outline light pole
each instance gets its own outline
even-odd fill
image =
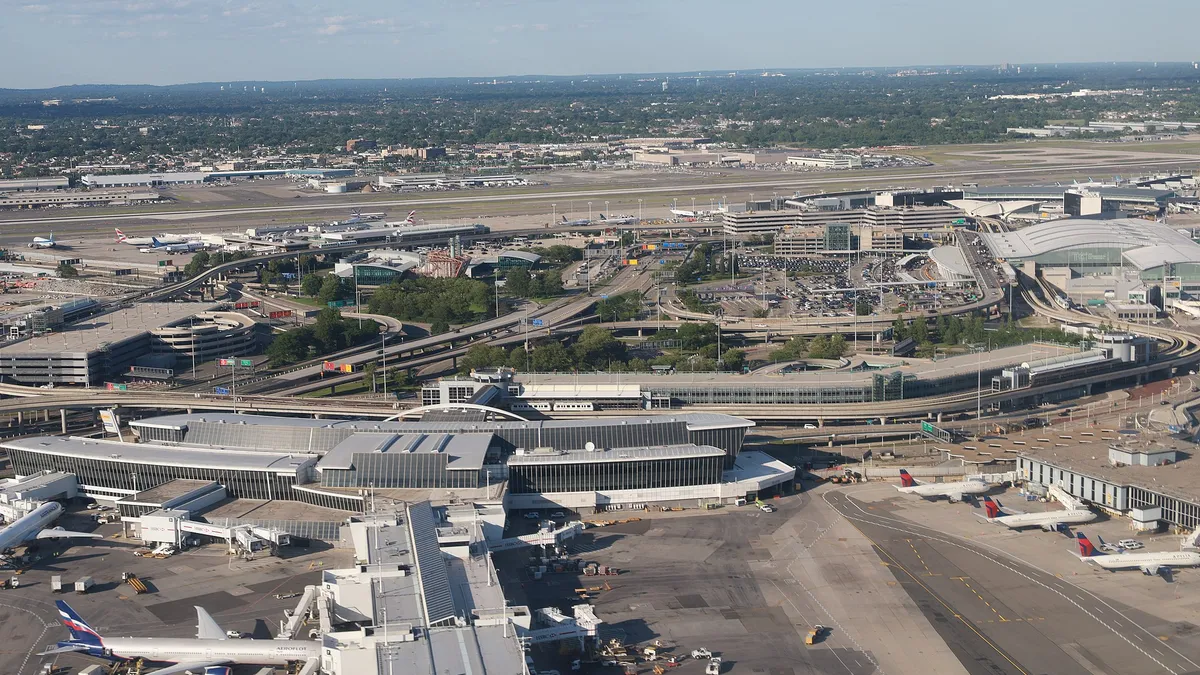
[[[643,219],[643,213],[642,209],[643,205],[643,199],[638,199],[638,216],[639,224]]]
[[[387,333],[381,333],[382,351],[383,384],[384,395],[386,395],[388,390],[387,387],[386,353],[386,341]]]
[[[589,222],[593,219],[592,216],[592,203],[593,202],[589,201],[587,202],[588,208],[588,218]]]
[[[611,217],[609,202],[608,200],[605,200],[605,208],[606,212],[609,212],[607,217]]]
[[[552,219],[551,224],[553,225],[557,224],[556,203],[552,203]]]

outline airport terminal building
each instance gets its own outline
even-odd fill
[[[610,508],[654,502],[712,503],[758,494],[792,483],[796,470],[760,452],[742,453],[742,443],[753,422],[726,415],[706,413],[576,420],[486,420],[468,405],[459,411],[451,403],[436,417],[442,421],[400,422],[337,421],[227,414],[173,415],[134,421],[130,425],[144,443],[187,451],[226,447],[275,457],[288,452],[311,458],[283,498],[324,505],[353,497],[361,500],[363,490],[393,490],[469,494],[475,489],[491,493],[496,485],[507,485],[505,500],[512,508],[535,508],[551,503],[573,508]]]

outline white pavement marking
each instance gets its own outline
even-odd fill
[[[989,560],[1037,585],[1052,591],[1062,597],[1165,670],[1173,675],[1179,675],[1179,671],[1173,669],[1152,655],[1123,632],[1118,630],[1120,626],[1113,621],[1111,625],[1095,613],[1070,597],[1061,589],[1032,577],[1018,569],[953,540],[944,538],[955,536],[942,533],[935,536],[905,528],[914,526],[933,532],[931,528],[925,528],[920,525],[873,514],[869,514],[854,502],[847,501],[847,504],[878,520],[888,520],[904,527],[892,526],[872,521],[865,517],[843,516],[850,520],[858,520],[878,527],[915,535],[954,546]],[[972,542],[973,544],[990,549],[1042,573],[1054,577],[1051,573],[1006,551],[981,542]],[[1075,586],[1064,580],[1058,579],[1062,584],[1093,596],[1095,600],[1118,616],[1134,623],[1128,617],[1088,590]],[[1194,668],[1200,668],[1200,666],[1168,645],[1169,650]],[[1157,643],[1161,644],[1146,628],[1133,624]],[[822,496],[823,500],[836,510],[832,503],[828,501],[828,496],[833,492],[825,492]]]

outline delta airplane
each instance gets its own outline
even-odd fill
[[[89,538],[101,538],[103,535],[70,531],[60,528],[54,528],[46,529],[46,527],[57,520],[64,510],[62,506],[56,502],[47,502],[0,530],[0,550],[10,549],[30,541],[41,539],[76,537]]]
[[[1200,552],[1182,551],[1127,553],[1108,555],[1101,554],[1081,531],[1076,535],[1080,560],[1110,571],[1130,569],[1139,569],[1143,574],[1151,576],[1161,574],[1168,575],[1173,567],[1193,567],[1200,566]]]
[[[962,501],[964,495],[971,495],[982,494],[989,490],[990,486],[982,480],[971,480],[942,483],[919,483],[904,469],[900,470],[901,485],[896,487],[899,492],[906,494],[913,494],[926,499],[934,499],[945,496],[953,503]]]
[[[159,253],[192,252],[207,247],[207,244],[201,241],[192,240],[179,243],[164,243],[155,237],[151,237],[151,246],[139,249],[141,253]]]
[[[64,601],[56,601],[60,619],[70,634],[70,639],[58,642],[55,648],[49,649],[39,655],[47,655],[76,652],[113,661],[138,659],[171,665],[155,671],[152,675],[179,675],[186,672],[220,673],[219,668],[238,665],[285,666],[297,662],[308,664],[319,662],[322,644],[318,641],[250,639],[230,639],[206,610],[197,605],[197,638],[106,638],[101,636]]]
[[[564,215],[560,224],[564,226],[569,226],[573,227],[584,226],[590,225],[593,222],[589,219],[580,219],[572,220],[568,221],[567,217]]]
[[[1019,529],[1029,527],[1040,527],[1044,530],[1050,532],[1057,531],[1062,525],[1077,524],[1090,522],[1096,518],[1096,513],[1084,508],[1070,508],[1040,513],[1024,513],[1003,507],[989,497],[984,497],[984,506],[987,514],[985,518],[987,522],[1000,524],[1013,529]]]
[[[45,237],[35,236],[33,240],[29,245],[30,248],[45,249],[55,248],[58,244],[55,239],[53,233],[50,233],[49,237]]]

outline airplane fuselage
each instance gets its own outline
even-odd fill
[[[1200,566],[1200,552],[1151,552],[1118,554],[1088,557],[1085,560],[1104,569],[1113,570],[1155,567],[1191,567]]]
[[[63,511],[63,507],[55,502],[49,502],[44,504],[0,530],[0,550],[18,546],[37,537],[38,533],[56,520]]]
[[[989,519],[989,522],[1001,524],[1014,529],[1026,527],[1043,527],[1056,524],[1080,524],[1090,522],[1097,517],[1094,512],[1082,509],[1074,509],[1072,510],[1055,511],[1040,513],[1028,513],[1005,515]]]
[[[232,665],[285,665],[291,662],[319,658],[321,653],[321,644],[317,641],[249,639],[206,640],[190,638],[118,638],[104,637],[103,647],[88,651],[91,655],[112,659],[135,659],[140,658],[159,663],[174,663],[220,661]]]
[[[912,494],[924,497],[938,497],[942,496],[951,497],[966,495],[983,494],[991,488],[987,483],[973,480],[947,483],[929,483],[905,487],[897,486],[898,490],[905,494]]]

